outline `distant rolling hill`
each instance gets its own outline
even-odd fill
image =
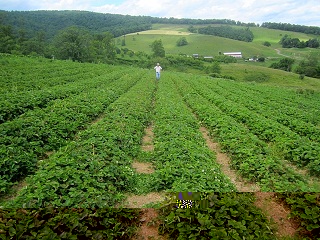
[[[154,24],[151,30],[130,34],[125,37],[126,45],[125,47],[134,51],[139,51],[151,53],[150,45],[154,40],[161,39],[165,48],[166,54],[184,54],[191,55],[196,53],[205,56],[215,56],[219,54],[219,52],[242,52],[243,56],[247,58],[255,56],[261,56],[275,58],[284,57],[285,53],[290,57],[303,58],[311,52],[319,52],[319,49],[282,49],[279,43],[280,39],[286,34],[304,41],[305,41],[316,36],[307,34],[257,27],[250,27],[250,30],[254,33],[254,38],[253,42],[244,42],[220,37],[191,33],[187,31],[188,25],[160,24]],[[177,40],[182,37],[186,37],[189,45],[178,47],[176,44]],[[270,42],[271,46],[267,47],[262,44],[266,41]],[[279,51],[284,54],[282,55],[278,55]],[[124,38],[122,36],[118,38]],[[118,47],[122,47],[119,44]]]

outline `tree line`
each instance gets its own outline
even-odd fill
[[[279,60],[278,62],[272,63],[270,67],[276,69],[282,70],[290,72],[293,71],[298,74],[300,74],[300,78],[303,79],[305,75],[306,76],[316,78],[320,78],[320,63],[317,57],[317,56],[310,54],[307,59],[304,60],[299,62],[297,66],[293,69],[293,66],[295,62],[295,60],[290,58],[284,58]]]
[[[297,24],[283,23],[265,22],[263,23],[262,23],[261,27],[272,29],[275,29],[288,31],[299,32],[307,34],[311,34],[320,35],[320,27],[313,26],[295,25]]]
[[[228,38],[236,40],[248,42],[252,42],[254,37],[253,33],[252,32],[248,27],[244,29],[243,29],[234,28],[230,26],[225,26],[211,27],[213,26],[202,27],[197,29],[190,25],[189,30],[189,31],[193,32],[197,31],[198,33],[203,34],[212,35],[221,37]]]
[[[110,32],[116,37],[126,34],[151,29],[152,25],[147,18],[138,16],[126,16],[118,14],[106,14],[83,11],[70,11],[67,10],[63,11],[14,11],[10,12],[6,11],[0,11],[0,24],[2,25],[11,26],[14,34],[18,35],[22,30],[27,38],[33,37],[40,31],[45,31],[46,35],[45,36],[46,40],[51,40],[61,30],[67,27],[72,26],[82,27],[88,29],[93,34],[106,32]]]
[[[64,60],[68,59],[81,62],[106,62],[115,58],[116,52],[114,41],[114,37],[110,32],[91,34],[89,30],[75,26],[68,27],[58,32],[56,36],[49,43],[45,38],[45,32],[40,31],[33,37],[27,38],[23,35],[15,35],[11,26],[0,26],[0,52],[4,53],[28,55],[33,55],[42,56],[48,58],[55,58]]]
[[[61,11],[48,11],[44,10],[38,11],[6,11],[0,10],[0,25],[12,26],[13,34],[19,34],[22,30],[27,38],[33,37],[40,31],[46,31],[45,39],[51,39],[56,35],[58,31],[70,26],[84,27],[93,33],[110,32],[116,37],[135,32],[147,30],[151,29],[152,25],[156,23],[165,24],[181,24],[194,25],[217,24],[243,26],[258,26],[254,23],[243,23],[243,22],[226,19],[187,19],[165,18],[145,16],[134,16],[115,14],[99,13],[84,11],[67,10]]]
[[[281,44],[283,48],[307,48],[305,47],[314,48],[318,48],[320,45],[320,43],[318,39],[314,38],[315,39],[310,39],[306,41],[299,41],[301,40],[297,38],[293,38],[289,37],[287,34],[281,38],[280,43]]]

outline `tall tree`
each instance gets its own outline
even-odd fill
[[[292,68],[292,66],[295,61],[294,59],[288,58],[282,58],[284,59],[280,59],[280,61],[275,63],[272,63],[270,67],[276,69],[278,69],[290,72]]]
[[[17,48],[16,43],[16,41],[13,35],[12,27],[10,26],[6,26],[0,25],[0,52],[5,53],[11,53],[11,51],[16,49]]]
[[[181,37],[177,40],[176,45],[179,46],[183,46],[188,45],[188,41],[187,41],[186,37]]]
[[[111,60],[115,58],[116,54],[116,50],[114,42],[114,39],[112,34],[108,32],[107,32],[103,34],[99,34],[95,36],[93,41],[92,44],[94,52],[94,57],[97,61],[101,61],[104,62],[107,60]]]
[[[162,42],[161,38],[160,40],[155,40],[151,45],[152,50],[153,52],[153,56],[156,57],[165,57],[165,52]]]
[[[78,61],[82,62],[87,61],[90,59],[91,50],[90,52],[91,37],[88,31],[74,26],[65,29],[59,32],[54,41],[54,45],[56,50],[56,54],[58,58],[63,59],[70,59],[74,61]]]

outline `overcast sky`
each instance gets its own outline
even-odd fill
[[[314,26],[320,26],[320,0],[0,0],[0,9],[3,10],[67,10],[83,10],[104,13],[111,13],[148,16],[157,17],[191,18],[198,19],[229,19],[248,23],[249,22],[259,23],[266,22],[278,22]]]

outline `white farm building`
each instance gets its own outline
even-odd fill
[[[225,54],[223,55],[231,56],[237,58],[242,58],[242,53],[240,52],[227,52],[222,54]]]

